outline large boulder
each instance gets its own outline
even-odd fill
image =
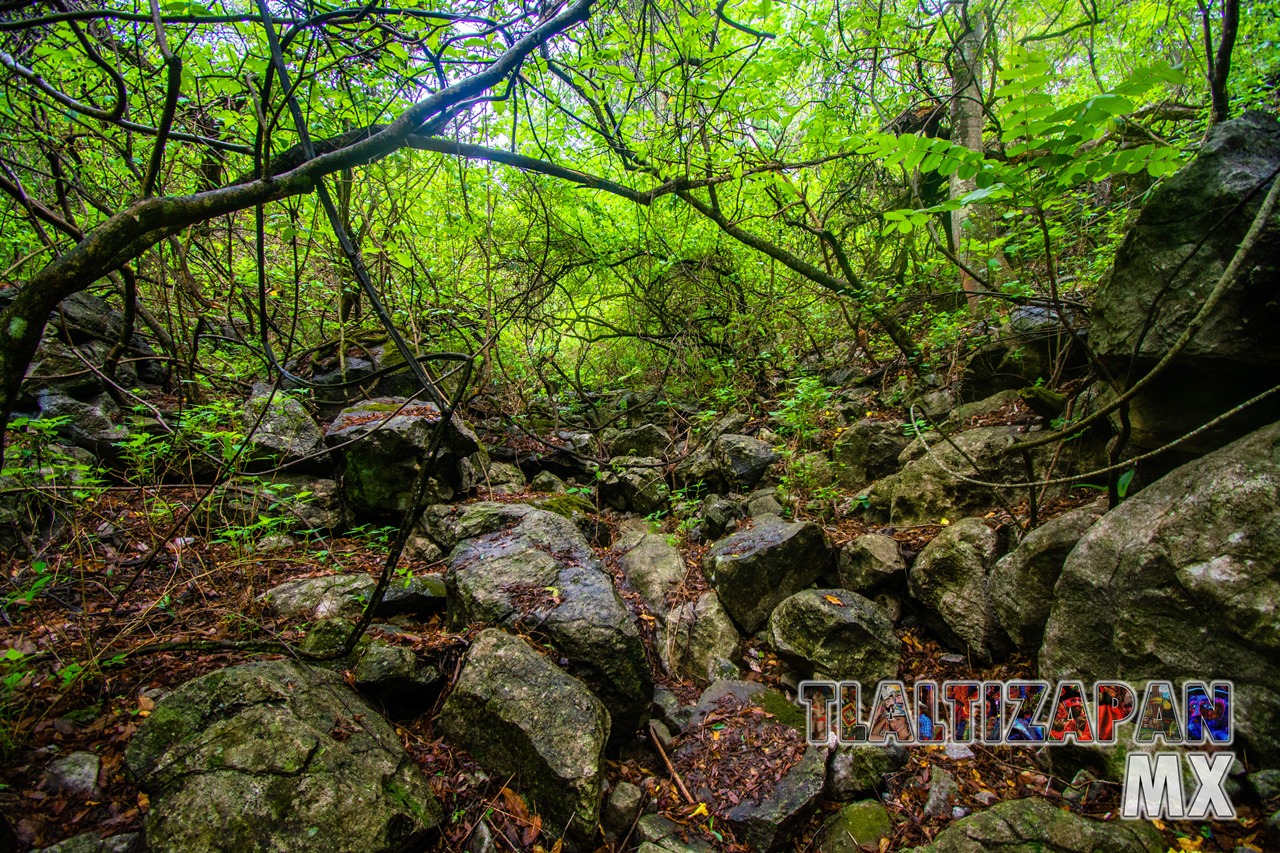
[[[997,561],[990,578],[990,594],[1000,623],[1017,648],[1033,652],[1039,648],[1054,599],[1054,589],[1068,555],[1088,530],[1106,511],[1105,502],[1099,502],[1069,512],[1050,520],[1029,533],[1014,550]]]
[[[1265,766],[1280,762],[1280,618],[1275,602],[1280,599],[1280,421],[1173,471],[1110,511],[1086,533],[1069,556],[1058,582],[1040,656],[1040,676],[1052,679],[1123,679],[1140,682],[1150,679],[1227,679],[1234,682],[1236,708],[1232,709],[1236,733],[1250,756]]]
[[[398,851],[421,842],[440,821],[441,810],[425,777],[404,749],[395,731],[336,674],[285,660],[243,664],[193,679],[161,699],[128,745],[125,760],[139,787],[150,795],[151,808],[145,819],[148,846],[154,850],[212,851],[262,849],[285,851]]]
[[[376,518],[397,519],[408,509],[418,468],[426,459],[441,417],[439,409],[430,403],[405,404],[404,398],[389,397],[369,400],[342,410],[327,429],[326,440],[340,454],[343,461],[343,483],[348,502],[357,513]],[[448,500],[469,484],[464,481],[462,461],[479,449],[478,439],[467,424],[455,415],[445,427],[428,493],[441,501]]]
[[[854,538],[841,547],[838,555],[837,570],[841,587],[865,595],[870,595],[888,588],[901,586],[905,582],[906,566],[898,541],[881,534],[866,534]]]
[[[614,437],[609,446],[611,456],[655,457],[662,458],[672,444],[672,439],[669,433],[653,424],[646,424],[635,428],[623,430]]]
[[[481,631],[468,651],[456,685],[445,702],[440,717],[440,728],[451,741],[465,748],[490,776],[503,779],[513,777],[516,788],[527,795],[537,813],[545,817],[544,828],[555,834],[563,830],[568,842],[588,842],[595,832],[600,811],[603,776],[603,757],[610,730],[610,717],[605,708],[580,681],[567,674],[521,639],[497,629]]]
[[[480,504],[465,509],[455,522],[461,530],[484,531],[460,541],[450,554],[446,577],[449,618],[456,627],[479,623],[545,636],[564,658],[569,672],[587,683],[612,715],[614,736],[624,737],[644,722],[653,687],[638,629],[615,588],[611,578],[574,524],[558,514],[525,506]]]
[[[802,590],[786,599],[774,609],[769,622],[771,645],[783,656],[801,661],[810,674],[820,674],[838,680],[854,680],[868,685],[896,677],[901,653],[901,642],[894,632],[892,622],[878,605],[856,593],[841,589]]]
[[[988,589],[989,575],[998,555],[999,536],[979,519],[969,517],[944,528],[922,551],[909,574],[909,590],[913,599],[923,606],[927,617],[946,642],[981,663],[989,663],[1008,651],[1008,640],[1000,626]]]
[[[77,446],[88,450],[100,459],[116,459],[122,454],[118,445],[126,441],[130,435],[128,427],[116,422],[120,415],[120,409],[107,394],[103,393],[83,400],[52,392],[42,394],[38,401],[41,419],[58,420],[57,432],[62,437]]]
[[[614,469],[606,473],[601,483],[601,494],[612,507],[620,511],[632,511],[645,516],[666,510],[668,506],[668,488],[664,478],[661,460],[656,458],[632,457],[620,457],[612,460],[611,465]]]
[[[1090,342],[1100,360],[1120,376],[1128,376],[1130,359],[1137,355],[1135,378],[1159,361],[1197,313],[1236,252],[1266,193],[1265,183],[1280,166],[1280,124],[1271,116],[1254,112],[1213,127],[1194,161],[1155,187],[1117,254],[1111,274],[1095,294]],[[1274,282],[1280,269],[1280,214],[1278,210],[1210,319],[1170,366],[1130,404],[1131,441],[1138,447],[1159,447],[1271,386],[1280,363],[1280,307]],[[1280,399],[1273,397],[1182,445],[1183,450],[1206,452],[1280,416]]]
[[[1042,853],[1049,850],[1058,853],[1095,853],[1102,850],[1111,853],[1162,853],[1167,849],[1160,834],[1151,823],[1144,821],[1100,821],[1080,816],[1037,797],[1000,802],[988,809],[957,821],[946,828],[926,847],[914,848],[913,853],[985,853],[994,849],[1007,853]]]
[[[758,439],[740,435],[725,434],[715,441],[714,450],[720,474],[729,489],[742,492],[749,491],[761,481],[768,467],[780,458],[772,446]]]
[[[925,432],[923,442],[918,438],[901,455],[902,469],[874,483],[868,493],[870,515],[897,526],[938,523],[943,517],[951,519],[985,511],[1002,500],[1025,499],[1025,490],[1001,489],[968,481],[1020,483],[1027,480],[1027,470],[1021,454],[1007,452],[1019,438],[1007,425],[976,428],[954,434],[947,440],[932,432]],[[1042,477],[1052,470],[1057,477],[1071,470],[1090,470],[1101,465],[1101,448],[1095,440],[1086,436],[1069,443],[1056,458],[1052,448],[1040,448],[1031,452],[1035,477]]]
[[[788,523],[775,516],[766,515],[757,519],[753,527],[738,532],[714,544],[703,559],[704,575],[717,593],[725,609],[744,633],[753,634],[763,626],[775,606],[788,596],[808,586],[832,567],[833,556],[822,528],[811,522]]]
[[[878,479],[894,472],[898,467],[898,457],[910,442],[898,422],[873,419],[860,419],[843,430],[831,450],[831,458],[837,478],[841,486],[848,489],[859,490]]]

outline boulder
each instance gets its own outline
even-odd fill
[[[50,762],[46,771],[47,783],[46,787],[53,793],[81,799],[101,799],[102,792],[98,784],[98,780],[101,767],[101,760],[96,754],[86,751],[75,751]]]
[[[817,848],[820,853],[860,853],[865,849],[879,849],[881,839],[892,835],[893,824],[884,805],[877,800],[865,800],[847,805],[824,822],[819,834]]]
[[[263,489],[273,501],[279,504],[278,513],[288,519],[288,529],[297,532],[311,531],[328,532],[340,530],[347,526],[347,518],[345,509],[341,502],[339,485],[336,480],[304,474],[277,474],[272,479],[270,486]]]
[[[1150,679],[1229,679],[1235,683],[1234,735],[1251,758],[1268,767],[1280,762],[1280,619],[1274,602],[1280,599],[1280,421],[1179,468],[1124,501],[1090,528],[1068,557],[1058,582],[1039,660],[1041,676],[1051,679],[1123,679],[1140,682]]]
[[[902,469],[877,481],[868,492],[870,516],[897,526],[938,523],[943,518],[953,519],[985,511],[1002,500],[1025,500],[1025,490],[998,489],[958,479],[955,475],[986,482],[1023,482],[1028,479],[1022,455],[1005,453],[1018,439],[1008,426],[991,426],[972,429],[952,435],[949,442],[932,431],[924,433],[924,443],[918,438],[902,452]],[[1053,469],[1057,477],[1071,470],[1091,470],[1099,461],[1102,450],[1095,439],[1084,437],[1068,444]],[[1053,448],[1040,448],[1031,452],[1035,477],[1046,475],[1054,459]],[[982,470],[974,471],[974,462]]]
[[[601,484],[601,494],[612,507],[620,511],[632,511],[642,515],[650,515],[668,509],[668,488],[664,478],[661,460],[656,458],[630,457],[619,457],[610,462],[614,469],[607,474]]]
[[[802,662],[809,674],[819,674],[837,680],[850,680],[871,684],[896,677],[901,653],[901,643],[888,616],[873,602],[856,593],[841,589],[813,589],[799,592],[782,601],[774,610],[769,620],[770,642],[779,655]]]
[[[376,584],[376,579],[366,574],[353,575],[333,575],[299,579],[278,585],[264,594],[263,598],[272,609],[280,615],[305,621],[321,620],[337,617],[358,618],[363,611],[366,603]]]
[[[495,629],[482,630],[468,650],[457,683],[444,704],[438,724],[450,741],[464,748],[493,778],[514,778],[512,784],[527,796],[535,811],[545,818],[544,829],[556,834],[564,830],[567,842],[584,846],[596,832],[601,802],[604,752],[610,729],[609,713],[581,682],[571,677],[521,639]]]
[[[906,578],[906,566],[898,542],[890,537],[879,534],[865,534],[848,541],[839,551],[837,562],[837,572],[841,587],[864,595],[871,595],[889,588],[902,586]]]
[[[986,810],[956,821],[941,832],[930,845],[913,849],[913,853],[983,853],[997,849],[1006,853],[1039,853],[1050,850],[1060,853],[1094,853],[1101,850],[1110,853],[1162,853],[1167,849],[1160,834],[1150,822],[1120,820],[1105,822],[1082,817],[1039,798],[1002,801]]]
[[[714,444],[714,454],[720,475],[729,489],[741,492],[749,491],[761,481],[767,468],[780,458],[772,446],[758,439],[740,435],[725,434],[719,437]]]
[[[369,400],[344,409],[335,417],[326,434],[327,443],[337,451],[343,460],[343,484],[348,502],[355,512],[371,517],[397,520],[409,508],[412,487],[419,466],[425,461],[440,419],[440,411],[430,403],[417,403],[402,407],[404,398],[389,397]],[[463,480],[462,461],[480,448],[478,440],[467,423],[455,415],[445,428],[429,488],[429,495],[440,501],[451,499],[457,492],[470,485]]]
[[[998,555],[999,536],[979,519],[969,517],[943,529],[922,551],[909,574],[909,591],[913,599],[926,608],[928,619],[946,642],[981,663],[989,663],[1008,652],[1008,640],[1000,626],[988,589],[989,575]]]
[[[56,429],[59,435],[73,444],[88,450],[101,459],[117,459],[120,455],[118,444],[128,439],[130,434],[128,428],[118,423],[113,418],[119,414],[119,408],[109,396],[104,393],[82,400],[56,393],[45,393],[38,398],[41,419],[65,419]]]
[[[460,529],[477,531],[476,535],[462,539],[451,552],[445,578],[450,622],[457,628],[477,623],[536,633],[547,638],[565,660],[568,671],[588,684],[612,715],[614,736],[627,736],[644,722],[653,688],[638,629],[614,587],[612,579],[572,522],[554,513],[522,505],[476,505],[468,508],[455,520]]]
[[[905,763],[906,754],[904,749],[895,745],[885,746],[870,744],[843,744],[832,749],[828,760],[827,775],[827,796],[837,802],[846,802],[859,797],[877,797],[885,788],[885,776],[897,770]]]
[[[492,461],[481,469],[482,473],[476,478],[478,482],[483,483],[486,491],[492,495],[501,495],[516,494],[526,490],[526,479],[520,468],[513,464],[496,461]]]
[[[242,417],[242,425],[249,437],[248,457],[251,461],[272,466],[296,462],[309,468],[321,468],[328,462],[324,434],[301,402],[290,394],[263,383],[256,383],[246,403]]]
[[[718,594],[722,605],[744,633],[753,634],[763,626],[775,606],[788,596],[808,586],[833,566],[833,556],[822,528],[810,522],[787,523],[774,516],[761,516],[754,525],[714,544],[704,558],[703,568],[706,578]]]
[[[669,608],[668,596],[680,587],[688,571],[682,554],[663,534],[651,533],[646,530],[631,530],[623,535],[613,549],[618,556],[618,564],[630,584],[640,595],[651,613],[664,621]]]
[[[151,808],[144,819],[148,846],[155,850],[212,851],[235,849],[269,849],[283,851],[396,851],[421,843],[442,815],[428,782],[389,725],[336,674],[285,660],[253,662],[220,670],[188,682],[162,698],[130,742],[125,755],[128,768],[141,789],[150,795]]]
[[[738,668],[734,662],[741,638],[714,591],[707,591],[692,601],[685,602],[674,607],[656,630],[656,644],[659,657],[666,672],[677,678],[688,677],[701,684],[724,678],[737,678]]]
[[[1047,522],[1029,533],[1013,551],[998,560],[991,574],[990,593],[1001,626],[1019,649],[1033,652],[1039,648],[1053,603],[1054,589],[1068,555],[1081,538],[1106,510],[1105,502],[1099,502],[1064,514]]]
[[[609,444],[610,456],[625,456],[663,458],[672,444],[672,438],[668,432],[652,424],[647,424],[634,428],[620,431]]]
[[[56,844],[40,849],[37,853],[143,853],[147,848],[143,834],[138,832],[122,833],[106,837],[100,836],[98,832],[88,832],[74,836]]]
[[[708,537],[712,539],[719,538],[736,528],[737,522],[743,517],[743,508],[739,503],[717,495],[713,494],[707,497],[703,504],[700,512],[705,532]]]
[[[568,490],[568,486],[562,479],[549,471],[540,471],[529,482],[530,491],[556,494],[565,494]]]
[[[1267,188],[1264,183],[1280,166],[1280,125],[1273,116],[1252,112],[1212,127],[1193,162],[1156,185],[1118,251],[1109,278],[1100,285],[1094,299],[1090,343],[1100,360],[1120,376],[1127,376],[1136,349],[1136,379],[1161,359],[1196,314],[1230,262],[1257,213]],[[1273,332],[1280,322],[1280,304],[1275,297],[1275,280],[1280,268],[1280,211],[1276,211],[1234,282],[1205,325],[1166,370],[1130,403],[1131,442],[1142,449],[1161,446],[1273,385],[1280,358],[1280,337]],[[1280,400],[1274,397],[1236,415],[1214,430],[1191,439],[1180,449],[1203,453],[1280,417]]]

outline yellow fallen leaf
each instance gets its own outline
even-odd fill
[[[1177,839],[1180,849],[1184,851],[1197,851],[1201,850],[1204,839],[1200,837],[1193,838],[1181,837]]]
[[[844,606],[844,602],[838,597],[833,595],[828,594],[823,596],[828,602],[838,606]]]
[[[1157,819],[1153,819],[1151,822],[1156,829],[1163,832],[1166,828],[1166,825],[1161,821]]]
[[[948,526],[951,522],[946,518],[944,517],[940,519],[940,525],[944,526]]]
[[[705,803],[700,802],[691,814],[690,817],[694,817],[707,816],[709,813]]]

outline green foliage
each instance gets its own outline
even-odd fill
[[[775,414],[784,426],[780,431],[785,435],[792,436],[802,445],[807,445],[822,431],[824,419],[830,416],[829,405],[831,401],[831,391],[816,377],[802,377],[796,381],[792,394],[782,399]]]

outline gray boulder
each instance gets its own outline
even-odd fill
[[[981,663],[989,663],[1008,651],[1008,640],[999,624],[989,592],[989,575],[998,555],[999,536],[978,518],[961,520],[943,529],[922,551],[909,574],[909,591],[913,599],[926,608],[929,620],[946,642]]]
[[[433,404],[417,403],[401,408],[404,398],[386,397],[366,401],[341,410],[327,430],[326,439],[330,446],[336,448],[343,461],[343,484],[348,501],[355,512],[369,517],[397,519],[408,509],[412,487],[418,468],[425,460],[440,419],[440,412]],[[463,459],[479,450],[479,442],[469,426],[455,415],[446,427],[429,488],[429,495],[440,501],[448,500],[470,483],[464,482]]]
[[[833,555],[821,528],[810,522],[787,523],[774,516],[761,516],[750,529],[740,531],[714,544],[704,558],[703,568],[706,578],[718,594],[722,605],[744,633],[753,634],[763,626],[775,606],[788,596],[808,586],[832,567]]]
[[[902,426],[896,421],[875,420],[869,418],[854,421],[840,436],[831,450],[831,461],[836,470],[836,478],[845,489],[861,489],[881,478],[891,474],[900,466],[896,459],[911,441],[902,434]]]
[[[59,435],[73,444],[90,451],[99,458],[114,459],[121,455],[116,445],[128,439],[130,433],[126,426],[116,423],[115,419],[119,414],[119,408],[107,394],[103,393],[84,400],[76,399],[59,393],[45,393],[38,398],[41,419],[65,418],[65,422],[56,428]]]
[[[681,586],[687,573],[687,567],[679,550],[667,540],[665,535],[634,529],[625,533],[614,547],[618,557],[618,563],[629,583],[640,595],[652,614],[664,621],[669,609],[668,596]]]
[[[873,602],[849,590],[837,589],[813,589],[799,592],[782,601],[774,610],[768,622],[772,647],[783,656],[801,661],[811,674],[819,673],[837,680],[855,680],[867,685],[896,677],[901,653],[901,644],[887,615]]]
[[[704,502],[700,511],[706,535],[712,539],[719,538],[734,529],[743,515],[743,508],[739,503],[712,493]]]
[[[848,541],[839,551],[837,562],[837,572],[841,587],[864,595],[872,595],[887,588],[901,586],[906,580],[906,566],[898,543],[890,537],[879,534],[865,534]]]
[[[1070,554],[1055,589],[1054,600],[1040,656],[1040,675],[1054,680],[1081,678],[1088,682],[1101,679],[1228,679],[1234,682],[1236,707],[1232,710],[1236,736],[1250,756],[1266,767],[1280,762],[1280,621],[1275,602],[1280,599],[1280,423],[1275,423],[1173,471],[1107,513],[1084,536]]]
[[[740,435],[725,434],[714,443],[714,453],[720,474],[729,489],[741,492],[749,491],[761,481],[768,467],[780,458],[772,446],[758,439]]]
[[[573,523],[554,513],[518,505],[480,505],[470,507],[455,521],[464,530],[487,531],[462,540],[451,552],[445,578],[450,622],[457,628],[477,623],[539,634],[547,638],[563,657],[569,672],[587,683],[612,714],[614,735],[622,738],[644,722],[653,687],[639,632],[608,574]],[[502,528],[488,532],[495,523]]]
[[[672,439],[669,433],[653,424],[647,424],[634,428],[620,431],[609,444],[610,456],[652,457],[663,458],[672,443]]]
[[[425,777],[403,748],[393,729],[336,674],[283,660],[243,664],[196,678],[163,697],[132,739],[126,751],[126,764],[140,788],[150,794],[152,808],[144,819],[148,847],[160,850],[209,851],[255,849],[287,851],[397,851],[421,842],[440,821],[441,810]]]
[[[607,474],[601,484],[601,494],[610,505],[620,511],[632,511],[642,515],[648,515],[668,509],[668,490],[663,473],[661,460],[656,458],[630,457],[619,457],[610,462],[614,469]]]
[[[286,464],[306,459],[302,464],[313,468],[322,466],[328,462],[324,434],[301,402],[290,394],[263,383],[253,385],[251,396],[246,401],[241,422],[246,432],[253,430],[249,440],[248,456],[252,460],[270,465]]]
[[[1121,377],[1127,375],[1131,359],[1137,350],[1136,377],[1142,375],[1164,355],[1207,299],[1255,217],[1267,188],[1262,183],[1280,167],[1280,125],[1273,116],[1252,112],[1212,128],[1194,161],[1155,187],[1117,253],[1112,272],[1095,293],[1090,342],[1098,357]],[[1280,267],[1280,214],[1277,210],[1234,283],[1203,327],[1171,365],[1130,404],[1131,442],[1138,447],[1158,447],[1272,386],[1280,361],[1280,305],[1275,298],[1275,280]],[[1280,416],[1280,401],[1273,397],[1182,445],[1182,449],[1205,453]]]
[[[666,672],[675,677],[688,677],[701,684],[724,678],[737,678],[738,668],[734,662],[741,639],[731,619],[721,605],[715,591],[706,591],[694,600],[677,605],[658,626],[656,633],[656,644],[659,657]]]
[[[444,704],[439,721],[445,736],[466,750],[493,778],[514,778],[513,784],[528,797],[535,810],[546,818],[545,828],[554,834],[563,830],[571,846],[589,841],[597,826],[601,803],[604,752],[610,729],[609,713],[584,685],[538,653],[523,640],[496,629],[481,631],[468,651],[455,687]]]
[[[832,749],[828,760],[827,773],[827,795],[834,801],[845,802],[861,797],[877,797],[885,788],[885,776],[897,770],[905,763],[906,754],[904,749],[895,745],[885,746],[870,744],[844,744]]]
[[[278,585],[264,594],[263,599],[277,613],[283,616],[308,621],[340,617],[358,618],[377,582],[371,575],[333,575],[299,579]]]
[[[1060,853],[1095,853],[1102,850],[1111,853],[1162,853],[1167,849],[1160,834],[1150,822],[1121,820],[1105,822],[1079,816],[1038,798],[1003,801],[986,810],[956,821],[940,833],[929,846],[914,848],[914,853],[985,853],[994,849],[1011,853],[1040,853],[1050,850]]]
[[[1105,502],[1099,502],[1064,514],[1031,531],[1013,551],[998,560],[991,574],[990,587],[991,598],[1001,625],[1017,647],[1027,651],[1034,651],[1039,648],[1053,603],[1054,589],[1068,555],[1081,538],[1106,510]]]

